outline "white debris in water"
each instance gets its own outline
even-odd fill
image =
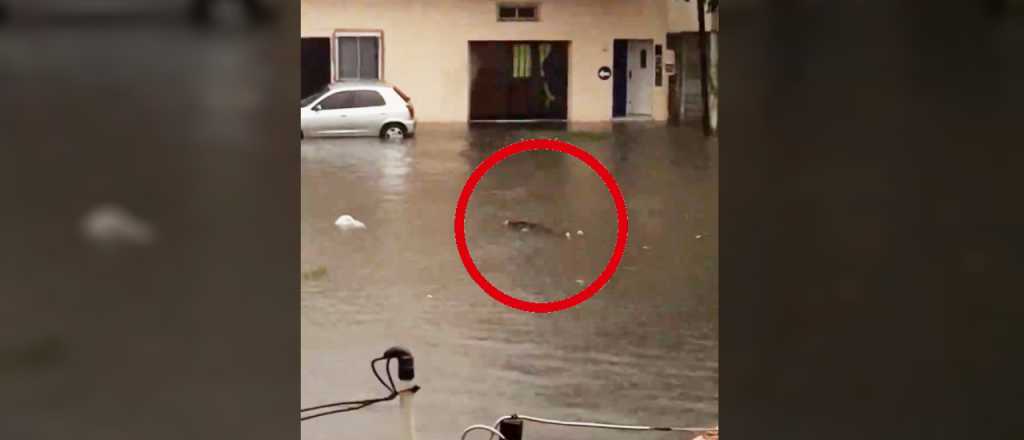
[[[694,237],[697,239],[701,239],[703,236],[702,234],[698,234]]]
[[[152,243],[156,237],[155,229],[147,222],[119,206],[107,203],[96,206],[83,217],[80,224],[82,236],[87,240],[98,245],[147,245]]]
[[[584,234],[585,233],[581,230],[577,230],[576,233],[577,236],[583,236]]]
[[[530,229],[525,227],[520,230],[522,232],[528,232],[529,230]]]
[[[572,237],[570,233],[569,232],[565,232],[565,236],[567,239],[571,239]]]
[[[643,244],[642,249],[647,250],[651,249],[651,247],[646,245],[644,245]]]
[[[425,296],[429,299],[433,298],[433,295],[432,294],[428,294]]]
[[[584,280],[580,279],[577,279],[576,282],[577,284],[582,285],[584,284]]]
[[[336,226],[343,230],[358,229],[365,229],[366,225],[362,222],[356,219],[351,216],[346,214],[347,215],[341,215],[335,222]]]

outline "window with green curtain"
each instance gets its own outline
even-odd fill
[[[513,46],[513,78],[529,78],[531,75],[531,46],[528,44],[517,44]]]

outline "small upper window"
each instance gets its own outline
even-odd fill
[[[538,5],[523,5],[501,4],[498,7],[498,21],[538,21]]]
[[[647,53],[646,49],[642,49],[640,55],[640,67],[644,69],[647,68]]]
[[[513,20],[517,18],[517,8],[513,7],[501,6],[499,8],[499,20]]]

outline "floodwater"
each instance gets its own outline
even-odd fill
[[[302,406],[384,395],[369,369],[369,361],[394,344],[410,348],[416,358],[417,382],[423,389],[416,396],[417,430],[422,440],[456,439],[465,427],[513,413],[561,419],[680,426],[705,426],[718,424],[717,141],[704,139],[694,128],[636,123],[519,128],[508,126],[422,125],[414,138],[397,141],[370,139],[306,139],[301,144],[302,246],[301,322]],[[489,154],[516,140],[541,137],[558,138],[587,150],[611,171],[621,188],[629,210],[629,241],[618,271],[606,287],[586,303],[556,314],[531,314],[511,309],[490,298],[470,279],[460,261],[453,237],[453,217],[458,196],[471,171]],[[582,161],[553,152],[524,152],[497,165],[481,180],[467,208],[466,230],[468,246],[480,270],[493,284],[515,297],[532,301],[551,301],[569,296],[594,280],[611,255],[616,230],[615,209],[608,191]],[[302,437],[307,440],[347,438],[397,438],[401,418],[395,401],[357,411],[302,422]],[[526,425],[526,438],[608,439],[630,437],[657,439],[689,438],[678,433],[630,433]],[[507,229],[501,222],[507,218],[535,221],[557,232],[549,235]],[[367,224],[364,230],[339,230],[333,221],[346,213]]]

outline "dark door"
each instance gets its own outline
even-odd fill
[[[628,40],[614,40],[613,55],[613,117],[619,117],[626,115],[627,86],[628,50]]]
[[[470,42],[471,71],[470,98],[470,120],[480,120],[567,119],[568,69],[568,42],[510,41],[497,42]]]
[[[329,84],[331,75],[330,60],[330,38],[301,38],[301,97],[306,97],[322,89]]]

